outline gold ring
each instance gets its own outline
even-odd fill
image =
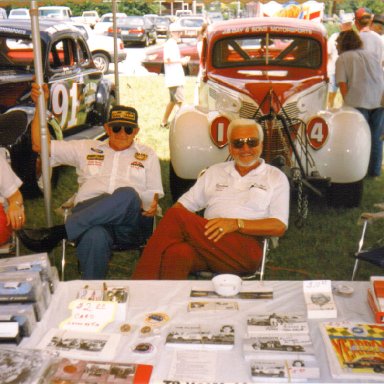
[[[221,227],[218,228],[219,232],[221,232],[221,233],[225,230]]]

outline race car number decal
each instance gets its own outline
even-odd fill
[[[323,147],[329,135],[329,130],[328,125],[324,119],[320,117],[314,117],[309,121],[307,125],[306,132],[307,138],[310,145],[314,150],[318,150]]]
[[[78,97],[78,83],[74,82],[69,90],[67,89],[66,85],[62,83],[58,83],[53,86],[51,90],[51,96],[52,110],[53,114],[57,117],[61,116],[60,121],[60,125],[63,129],[65,126],[70,127],[77,125],[77,108],[79,104]],[[70,110],[70,116],[68,116],[69,108]]]
[[[222,148],[226,145],[228,140],[227,137],[227,132],[228,126],[230,122],[229,119],[223,116],[218,116],[211,122],[210,131],[210,133],[211,139],[218,148]]]

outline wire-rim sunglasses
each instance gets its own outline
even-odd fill
[[[234,148],[239,149],[243,148],[246,143],[248,145],[248,147],[253,148],[257,147],[259,144],[259,139],[255,137],[250,137],[248,138],[242,138],[236,139],[231,141],[231,144]]]

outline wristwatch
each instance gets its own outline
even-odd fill
[[[241,233],[244,228],[245,227],[244,222],[242,219],[237,219],[237,224],[239,233],[240,231]]]

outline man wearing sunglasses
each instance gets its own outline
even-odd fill
[[[108,122],[103,126],[109,139],[105,141],[91,140],[51,140],[49,145],[51,166],[68,165],[76,167],[79,185],[75,200],[75,205],[65,224],[48,228],[19,230],[19,237],[26,246],[36,252],[46,252],[52,250],[62,238],[75,242],[77,254],[83,279],[105,279],[113,245],[123,245],[141,243],[140,236],[148,236],[151,232],[152,217],[156,214],[158,201],[164,194],[162,186],[160,164],[154,150],[134,140],[139,131],[137,111],[133,108],[119,105],[111,109]],[[40,152],[40,130],[37,112],[32,125],[32,143],[34,151]],[[32,97],[36,104],[40,90],[36,83],[32,86]],[[46,98],[48,90],[44,86]]]
[[[191,272],[207,270],[217,273],[225,273],[248,274],[259,266],[263,253],[257,236],[282,236],[287,229],[289,212],[289,184],[287,178],[279,169],[267,164],[260,157],[263,146],[263,128],[253,120],[245,119],[235,119],[228,126],[229,152],[233,160],[211,166],[197,181],[195,185],[179,199],[177,203],[167,211],[148,243],[133,273],[132,279],[186,279]],[[194,213],[204,209],[204,218]]]

